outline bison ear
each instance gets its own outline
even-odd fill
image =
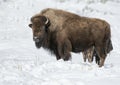
[[[32,24],[27,25],[31,28],[32,28]]]

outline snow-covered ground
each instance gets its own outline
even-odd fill
[[[119,85],[120,77],[120,41],[119,43],[120,35],[119,37],[120,31],[120,0],[0,0],[0,85],[109,85]],[[53,8],[57,8],[69,11],[77,14],[83,16],[100,18],[105,20],[110,23],[112,32],[112,40],[114,48],[114,49],[108,56],[106,60],[105,65],[104,67],[100,68],[94,62],[90,64],[91,63],[84,63],[81,54],[76,54],[72,53],[72,61],[65,62],[62,60],[56,61],[56,58],[48,52],[43,49],[42,48],[38,50],[35,46],[33,41],[32,40],[32,32],[28,25],[30,22],[30,17],[35,14],[39,12],[43,9],[48,7]]]

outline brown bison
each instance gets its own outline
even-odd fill
[[[56,55],[57,60],[62,58],[64,61],[71,59],[71,53],[69,52],[74,52],[76,53],[84,51],[88,49],[89,48],[94,46],[98,56],[99,56],[100,60],[99,68],[100,67],[104,65],[104,62],[107,55],[107,50],[109,50],[110,44],[108,43],[109,39],[111,42],[111,35],[110,26],[106,21],[94,18],[92,18],[82,17],[72,13],[61,10],[60,10],[48,8],[43,10],[38,14],[34,15],[31,19],[31,24],[29,24],[29,27],[31,27],[33,32],[33,39],[35,42],[36,47],[38,48],[42,47],[51,51],[52,53]]]

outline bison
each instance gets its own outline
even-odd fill
[[[108,43],[109,39],[111,42],[111,34],[110,25],[105,21],[100,19],[84,17],[62,10],[58,9],[46,8],[48,9],[44,9],[39,13],[31,17],[31,22],[29,25],[30,28],[32,28],[33,35],[33,39],[37,48],[43,47],[43,48],[47,49],[51,52],[56,55],[56,59],[58,60],[62,58],[62,59],[66,61],[70,59],[71,59],[71,53],[69,52],[73,52],[77,53],[82,52],[94,46],[98,56],[99,56],[100,60],[99,68],[100,67],[102,67],[106,58],[107,54],[107,50],[109,50],[110,44]]]

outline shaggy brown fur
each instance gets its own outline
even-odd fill
[[[94,47],[91,47],[86,50],[82,52],[84,61],[85,63],[88,58],[88,62],[91,62],[89,63],[93,62],[93,58],[95,57],[95,61],[99,66],[100,62],[100,59],[98,55],[97,56],[97,52],[96,52]],[[113,50],[112,43],[110,39],[107,43],[108,48],[107,46],[108,50],[107,48],[107,53],[108,53]]]
[[[106,21],[94,18],[90,18],[78,16],[78,15],[61,10],[53,9],[50,8],[42,10],[39,14],[37,14],[31,18],[31,21],[32,23],[28,25],[32,28],[33,34],[33,39],[35,42],[37,48],[40,48],[41,46],[46,49],[48,49],[56,55],[57,60],[60,59],[68,60],[72,57],[71,56],[70,52],[75,52],[77,53],[85,50],[93,46],[95,47],[97,53],[100,58],[100,67],[104,65],[104,62],[107,55],[108,46],[109,46],[107,42],[110,40],[111,36],[110,27],[108,23]]]
[[[99,65],[100,61],[100,59],[96,52],[94,47],[90,47],[90,48],[82,52],[84,61],[85,63],[88,58],[88,62],[91,62],[89,63],[93,62],[93,58],[95,57],[95,60],[98,65]]]
[[[93,60],[94,47],[90,47],[90,48],[82,52],[84,61],[85,63],[87,58],[89,63],[90,61],[90,64]]]

